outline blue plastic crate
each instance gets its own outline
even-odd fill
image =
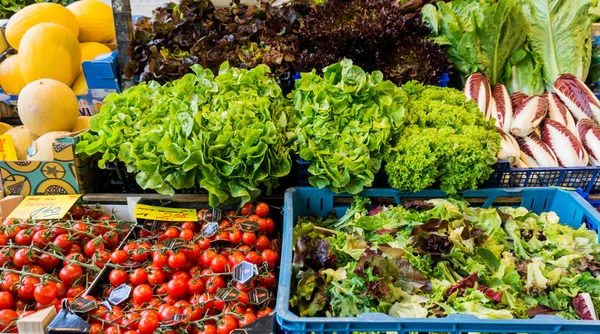
[[[547,187],[552,186],[572,188],[580,188],[586,193],[596,193],[600,192],[600,166],[572,167],[540,168],[513,168],[506,162],[501,161],[494,166],[494,172],[490,177],[480,188],[500,188],[523,187]]]
[[[567,320],[558,316],[537,316],[532,319],[500,320],[479,319],[469,315],[453,315],[437,319],[423,319],[393,318],[381,313],[370,313],[351,318],[299,317],[288,308],[291,288],[292,246],[293,227],[299,216],[316,215],[324,216],[333,211],[338,215],[342,215],[348,207],[348,201],[340,205],[336,205],[336,199],[351,196],[336,194],[327,189],[320,190],[313,188],[303,187],[288,189],[285,194],[284,207],[283,245],[288,245],[282,249],[278,296],[276,309],[278,323],[285,333],[299,334],[310,333],[332,333],[343,334],[357,332],[397,332],[403,334],[418,332],[459,334],[472,332],[495,333],[600,333],[600,321],[585,321]],[[555,211],[563,223],[577,228],[584,223],[591,229],[597,231],[600,224],[600,214],[575,192],[552,188],[509,188],[505,189],[484,189],[460,193],[465,198],[484,198],[483,208],[493,206],[496,200],[503,197],[516,206],[523,206],[537,213],[548,211]],[[390,199],[398,204],[402,199],[415,198],[432,198],[447,197],[444,193],[438,190],[429,190],[416,193],[399,192],[391,189],[369,189],[360,194],[371,198]],[[509,205],[505,201],[501,206]]]

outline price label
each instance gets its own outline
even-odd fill
[[[62,219],[65,215],[81,196],[79,193],[74,195],[63,195],[41,196],[29,196],[25,198],[9,216],[10,218],[41,220],[56,219]]]
[[[15,147],[12,136],[10,135],[0,135],[0,160],[18,160]]]
[[[183,222],[190,221],[197,222],[198,220],[197,213],[196,209],[172,208],[160,207],[142,204],[137,204],[134,213],[134,217],[137,218],[149,220],[168,221],[176,221]]]

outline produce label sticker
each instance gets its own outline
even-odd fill
[[[183,222],[190,221],[197,222],[198,220],[197,213],[196,209],[174,208],[160,207],[142,204],[136,204],[136,207],[134,213],[135,218],[150,220],[167,221],[176,221]]]
[[[75,194],[73,195],[61,195],[39,196],[29,196],[25,198],[9,216],[10,218],[39,220],[56,219],[62,219],[69,210],[82,195],[80,194]]]
[[[15,147],[12,136],[10,135],[0,135],[0,160],[7,160],[11,161],[12,160],[18,160]]]

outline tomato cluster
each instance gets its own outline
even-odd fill
[[[263,202],[256,205],[246,204],[237,212],[231,211],[218,221],[218,229],[208,236],[205,229],[210,222],[204,218],[211,215],[203,209],[199,213],[200,223],[192,222],[177,223],[171,222],[162,222],[159,228],[152,232],[145,229],[139,229],[136,240],[127,242],[122,249],[112,252],[107,284],[96,298],[86,297],[97,301],[97,308],[88,314],[88,321],[92,327],[90,333],[107,333],[146,334],[155,333],[160,326],[164,333],[207,333],[227,334],[239,327],[245,326],[272,312],[277,281],[275,271],[279,264],[280,242],[274,237],[275,223],[269,217],[269,206]],[[116,287],[128,284],[132,289],[130,297],[110,310],[100,304]],[[256,266],[257,273],[243,284],[233,278],[232,268],[244,261]],[[253,291],[270,290],[270,297],[258,303],[252,301]],[[235,288],[234,299],[221,298],[219,293],[228,288]]]
[[[128,230],[130,223],[116,220],[101,210],[74,205],[64,219],[53,221],[35,221],[7,218],[0,227],[0,331],[16,333],[15,320],[33,314],[37,310],[52,306],[60,309],[62,299],[66,298],[70,301],[84,293],[87,288],[87,283],[92,281],[110,259],[111,252],[115,250],[124,237],[124,231]]]

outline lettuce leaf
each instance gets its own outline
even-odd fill
[[[527,31],[528,40],[532,50],[540,56],[543,63],[543,74],[546,87],[552,87],[557,78],[563,73],[572,73],[583,81],[587,76],[591,60],[591,40],[589,31],[592,22],[588,13],[591,7],[591,0],[526,0],[523,7],[526,20],[528,24]]]

